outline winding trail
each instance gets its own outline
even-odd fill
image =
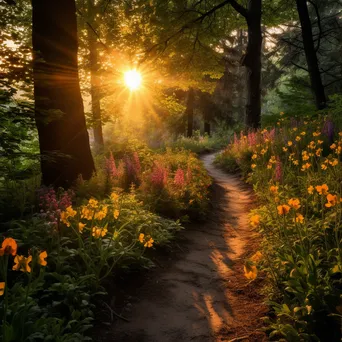
[[[252,190],[236,177],[225,173],[213,165],[214,153],[201,158],[206,168],[215,181],[213,188],[213,205],[208,222],[192,225],[182,232],[181,251],[171,254],[166,262],[161,261],[145,282],[130,299],[122,314],[129,318],[131,322],[116,321],[105,336],[98,341],[153,342],[171,342],[194,341],[204,342],[219,341],[266,341],[266,337],[258,329],[261,325],[260,317],[265,315],[266,309],[262,304],[262,299],[260,295],[261,279],[249,284],[243,276],[244,258],[254,253],[257,249],[258,237],[249,227],[247,215],[253,200]]]

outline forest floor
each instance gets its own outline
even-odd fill
[[[212,209],[206,222],[189,225],[180,235],[177,249],[158,258],[156,267],[143,277],[129,280],[123,285],[124,295],[116,295],[125,298],[120,301],[113,299],[110,305],[129,319],[129,322],[118,320],[95,337],[95,340],[105,342],[113,341],[120,342],[171,342],[194,341],[204,342],[219,341],[267,341],[266,337],[259,329],[263,326],[260,318],[267,313],[267,307],[262,304],[263,298],[261,294],[262,278],[258,278],[250,284],[244,276],[243,270],[244,260],[257,251],[259,240],[257,234],[249,228],[248,213],[253,203],[253,194],[250,188],[235,176],[224,173],[213,165],[214,153],[202,158],[206,168],[214,179],[212,203]]]

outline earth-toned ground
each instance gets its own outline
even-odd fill
[[[191,225],[181,233],[177,251],[157,261],[157,267],[146,276],[143,283],[130,284],[131,290],[127,289],[126,298],[120,310],[121,314],[129,319],[129,322],[115,318],[110,328],[104,329],[106,333],[97,335],[97,341],[107,342],[111,341],[122,342],[170,342],[193,341],[205,342],[218,341],[266,341],[266,336],[259,330],[262,326],[261,318],[268,310],[262,303],[263,299],[261,295],[262,278],[249,284],[243,274],[244,259],[257,251],[258,237],[248,224],[248,211],[253,201],[253,192],[238,177],[224,173],[212,164],[214,158],[214,154],[203,157],[203,161],[210,174],[214,179],[212,207],[209,218],[205,223]],[[112,308],[119,311],[113,300]]]

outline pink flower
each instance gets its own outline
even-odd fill
[[[177,186],[184,187],[185,183],[185,177],[183,169],[179,168],[178,168],[175,174],[174,179],[174,184]]]
[[[154,166],[151,174],[150,175],[150,180],[153,186],[160,189],[165,187],[166,183],[167,185],[168,174],[168,170],[162,165],[157,162],[154,162]]]
[[[282,173],[282,163],[279,157],[276,158],[275,176],[275,181],[280,182],[282,181],[283,174]]]
[[[110,178],[116,178],[118,177],[118,173],[115,162],[112,152],[110,152],[110,155],[108,159],[106,157],[105,163],[106,161],[106,168],[107,174],[108,174]]]

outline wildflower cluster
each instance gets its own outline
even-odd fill
[[[273,291],[268,291],[277,320],[267,319],[272,337],[278,339],[313,340],[317,339],[334,340],[341,329],[341,321],[329,318],[336,315],[340,317],[341,300],[339,286],[342,275],[342,252],[341,248],[342,236],[341,230],[342,224],[341,154],[342,148],[342,132],[337,133],[331,120],[325,118],[297,120],[286,119],[281,116],[276,129],[271,130],[273,139],[264,138],[264,131],[256,131],[253,144],[248,144],[248,138],[236,139],[218,158],[219,163],[231,170],[232,160],[239,159],[236,163],[243,172],[248,182],[254,184],[254,188],[263,206],[253,212],[250,218],[251,226],[260,231],[263,237],[263,257],[260,264],[249,259],[245,265],[244,272],[247,279],[252,280],[257,277],[258,268],[263,268],[269,277]],[[328,332],[324,328],[328,323],[332,330]]]

